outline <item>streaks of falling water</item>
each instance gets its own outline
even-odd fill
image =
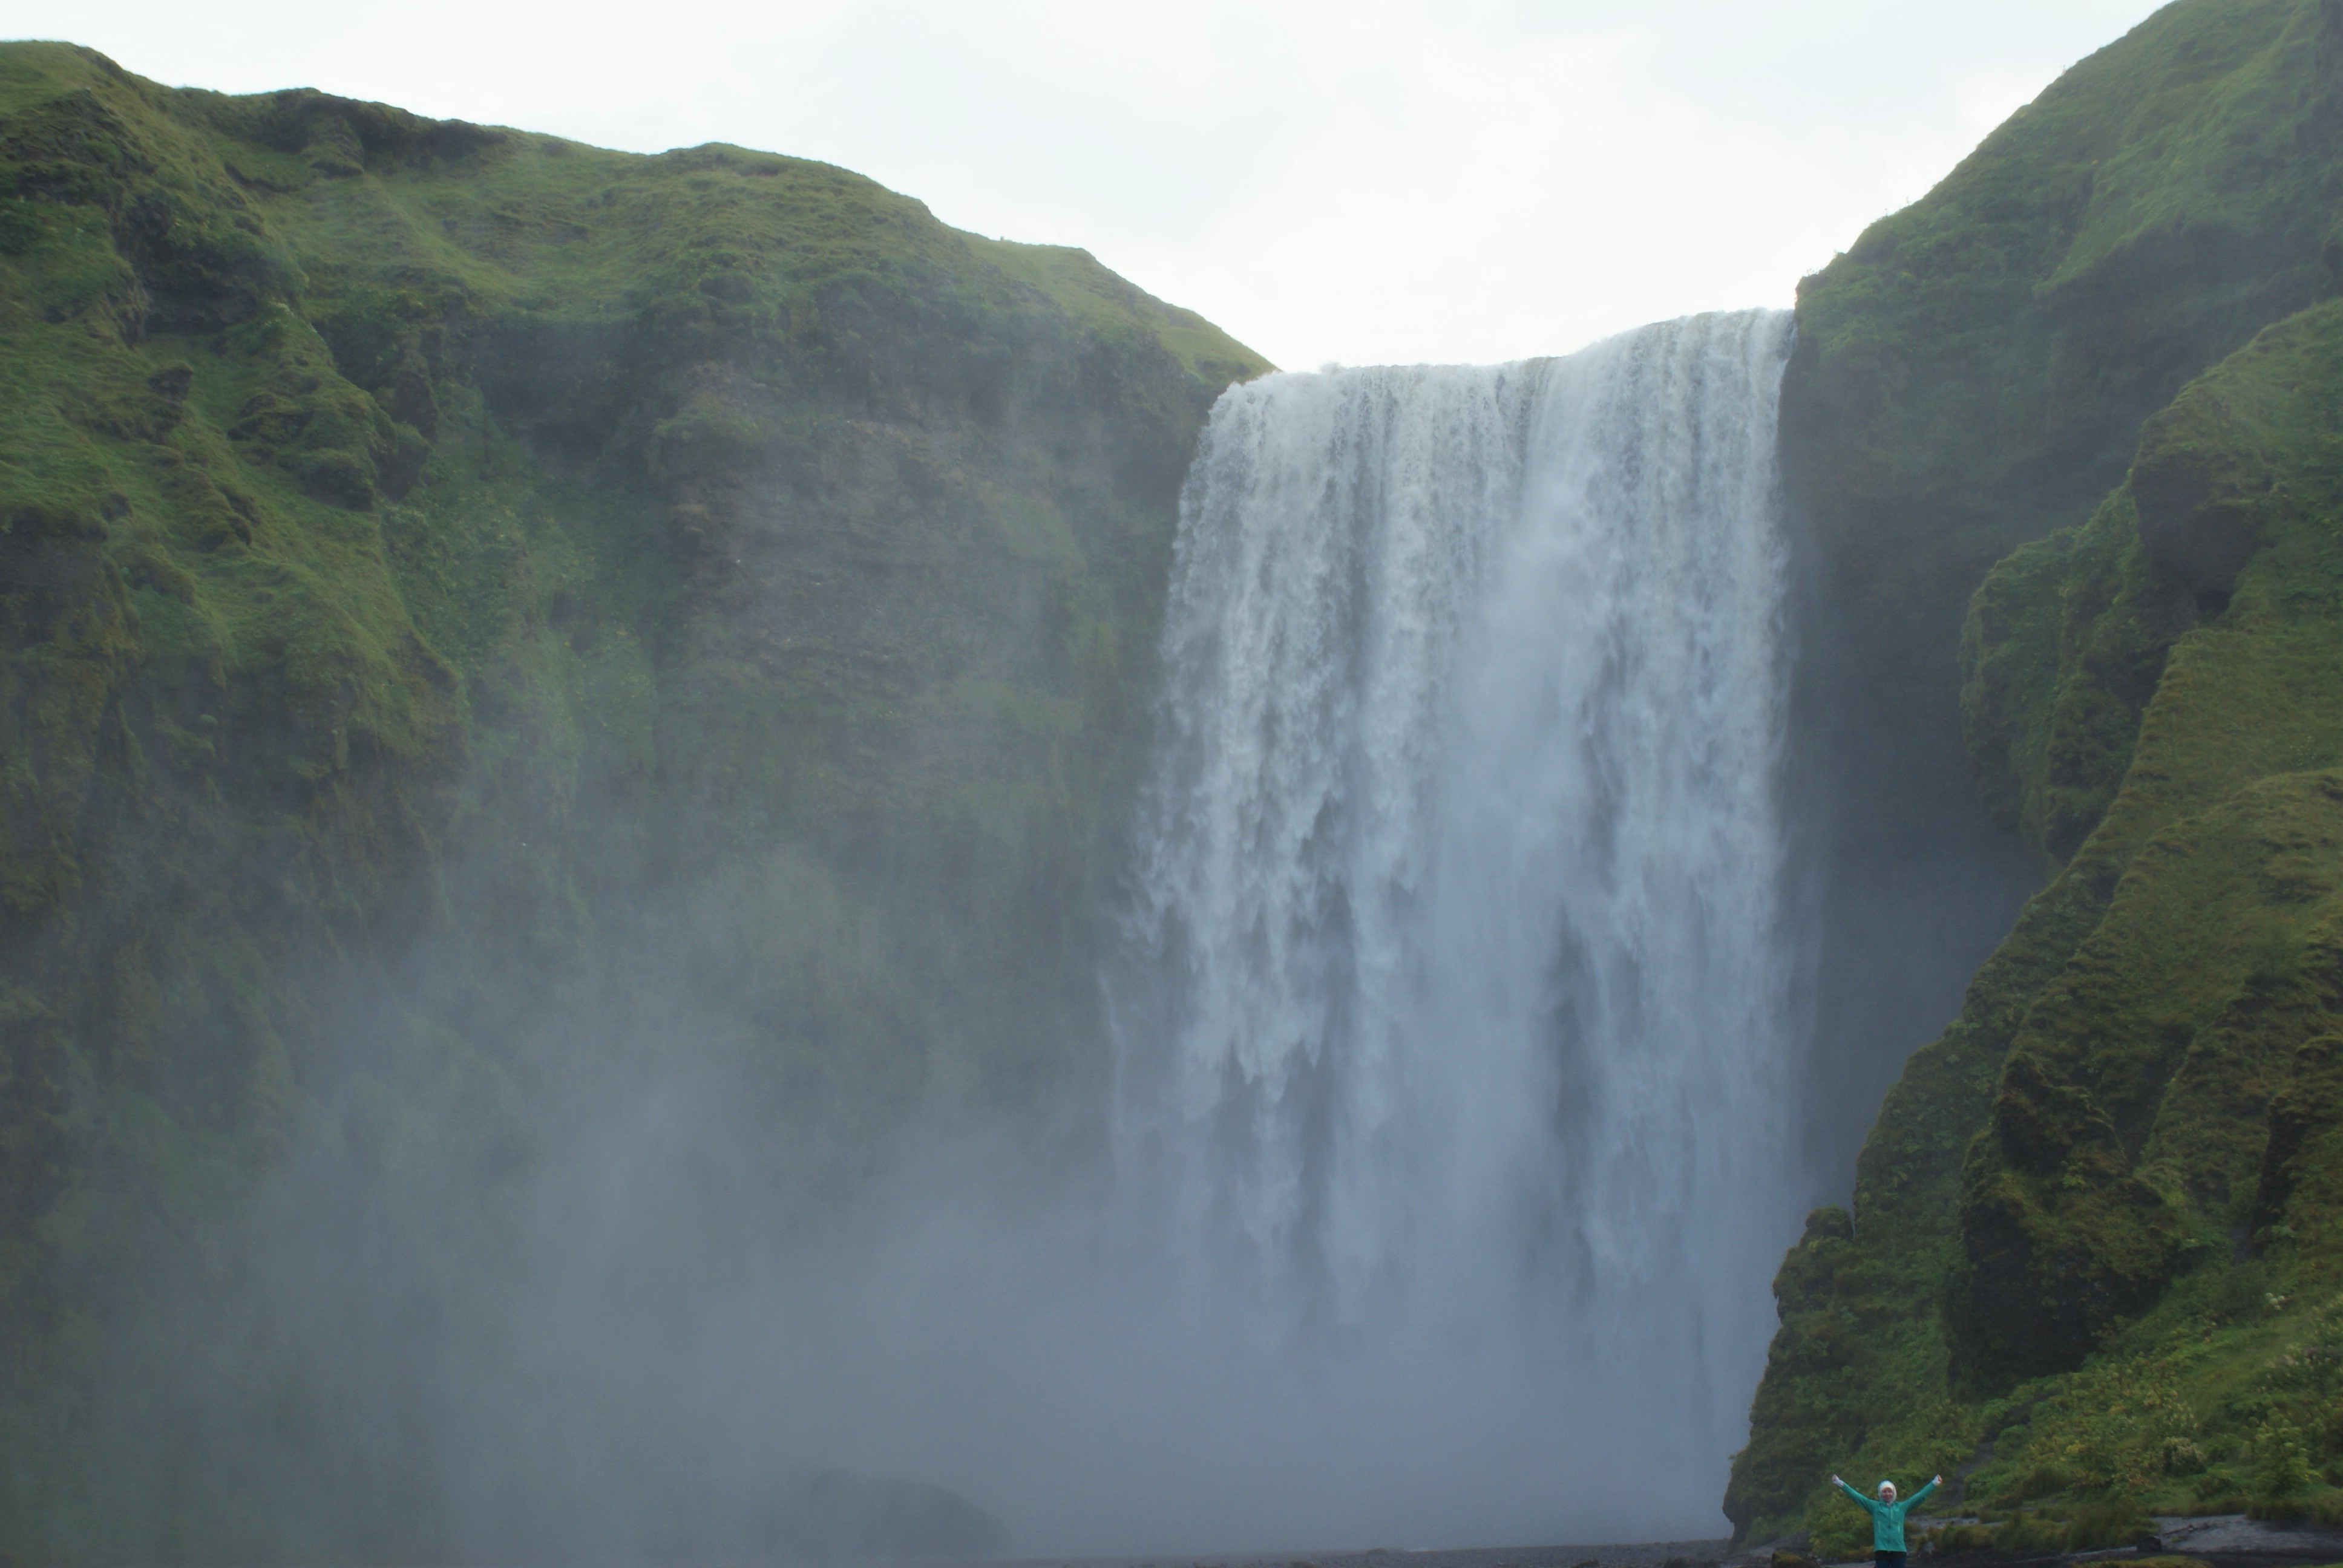
[[[1238,1316],[1258,1347],[1339,1350],[1342,1366],[1517,1339],[1521,1398],[1608,1409],[1618,1465],[1693,1464],[1703,1485],[1737,1443],[1772,1320],[1765,1288],[1801,1195],[1785,1128],[1804,940],[1788,911],[1782,784],[1786,560],[1775,499],[1775,401],[1792,328],[1784,314],[1701,316],[1631,333],[1568,357],[1491,367],[1366,368],[1272,377],[1231,391],[1215,408],[1186,488],[1165,632],[1159,741],[1141,815],[1131,942],[1109,983],[1119,1029],[1119,1157],[1139,1228],[1174,1256],[1192,1308]]]

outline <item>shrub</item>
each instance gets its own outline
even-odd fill
[[[2251,1517],[2276,1523],[2308,1523],[2328,1530],[2343,1528],[2343,1492],[2330,1488],[2299,1495],[2256,1497],[2244,1509]]]
[[[2167,1437],[2160,1445],[2156,1457],[2159,1466],[2165,1475],[2177,1477],[2197,1475],[2205,1471],[2209,1462],[2209,1457],[2202,1447],[2192,1439],[2177,1435]]]
[[[2067,1529],[2063,1522],[2036,1513],[2021,1513],[1999,1530],[1996,1543],[2004,1552],[2014,1555],[2044,1554],[2066,1550]]]
[[[1947,1525],[1933,1533],[1933,1550],[1941,1555],[1958,1555],[1992,1550],[1996,1546],[1997,1532],[1995,1526],[1982,1523]]]
[[[1822,1562],[1848,1561],[1868,1553],[1870,1544],[1869,1516],[1858,1514],[1849,1507],[1833,1508],[1822,1517],[1812,1521],[1811,1533],[1814,1554]]]
[[[2187,1512],[2197,1516],[2245,1513],[2247,1501],[2243,1488],[2234,1475],[2226,1470],[2215,1470],[2199,1476],[2195,1482]]]
[[[2257,1505],[2275,1505],[2298,1496],[2310,1488],[2314,1476],[2308,1447],[2295,1425],[2284,1414],[2273,1413],[2265,1419],[2256,1432],[2252,1443],[2253,1465],[2251,1479]]]
[[[2049,1463],[2040,1463],[2026,1472],[2018,1479],[2010,1495],[2020,1501],[2028,1501],[2062,1493],[2069,1486],[2071,1478],[2063,1467]]]
[[[2250,1321],[2267,1313],[2269,1283],[2266,1268],[2259,1261],[2250,1261],[2232,1266],[2222,1277],[2208,1306],[2213,1317],[2221,1322]]]
[[[2069,1552],[2132,1545],[2155,1533],[2155,1525],[2134,1499],[2125,1498],[2085,1504],[2073,1514],[2066,1526],[2065,1546]]]

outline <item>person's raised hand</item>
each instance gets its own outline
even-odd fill
[[[1942,1483],[1943,1479],[1940,1473],[1933,1477],[1931,1483],[1933,1485],[1938,1485]]]
[[[1834,1473],[1831,1478],[1834,1484],[1841,1485],[1845,1484],[1842,1480],[1837,1474]]]

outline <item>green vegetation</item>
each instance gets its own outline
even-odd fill
[[[766,1185],[784,1232],[869,1179],[875,1150],[981,1110],[1047,1150],[1089,1134],[1050,1118],[1099,1067],[1094,910],[1132,772],[1182,470],[1210,399],[1258,357],[1071,250],[980,239],[840,169],[721,146],[640,157],[296,91],[242,99],[162,89],[65,45],[0,45],[0,1554],[36,1560],[442,1556],[429,1390],[336,1344],[428,1342],[450,1367],[511,1366],[498,1293],[522,1266],[516,1216],[563,1131],[596,1114],[569,1087],[704,1075],[758,1155],[692,1179]],[[1858,1551],[1863,1523],[1823,1477],[1943,1473],[1980,1522],[1939,1543],[2051,1552],[2134,1539],[2147,1510],[2343,1518],[2343,6],[2331,0],[2181,0],[2062,78],[1946,179],[1805,285],[1784,406],[1785,475],[1829,613],[1813,635],[1832,724],[1865,741],[1878,833],[1964,813],[1955,717],[1987,808],[2038,850],[2048,875],[1939,1040],[1913,1055],[1861,1154],[1852,1210],[1817,1210],[1774,1283],[1782,1321],[1725,1508],[1745,1533],[1806,1528],[1825,1556]],[[286,1179],[321,1183],[354,1218],[308,1244],[310,1312],[272,1320],[259,1291]],[[679,1278],[741,1270],[759,1239],[682,1237]],[[849,1523],[863,1483],[821,1482]]]
[[[1808,1528],[1825,1554],[1847,1551],[1855,1526],[1820,1483],[1829,1473],[1956,1477],[1952,1500],[1986,1519],[1951,1544],[2046,1551],[2113,1543],[2148,1512],[2343,1513],[2343,1294],[2338,1053],[2343,1020],[2343,302],[2327,302],[2343,116],[2343,11],[2332,5],[2180,3],[2070,73],[1915,209],[1882,223],[1801,294],[1796,464],[1857,645],[1905,635],[1876,692],[1951,686],[1948,597],[1975,588],[1959,648],[1960,719],[1986,802],[2042,853],[2053,877],[1971,983],[1958,1019],[1907,1063],[1860,1156],[1853,1211],[1818,1211],[1775,1282],[1782,1320],[1725,1507],[1745,1534]]]
[[[1875,223],[1798,291],[1798,341],[1781,393],[1782,471],[1812,587],[1791,742],[1805,769],[1835,788],[1811,827],[1824,858],[1817,1081],[1846,1086],[1850,1102],[1825,1105],[1826,1124],[1867,1112],[1893,1062],[1940,1029],[1971,971],[2039,885],[2039,870],[1992,822],[2026,818],[2036,840],[2070,853],[2121,779],[2132,715],[2153,690],[2161,621],[2135,647],[2103,628],[2089,679],[2059,691],[2025,687],[2042,704],[2061,700],[2058,754],[2025,799],[1996,749],[2045,745],[2047,710],[1963,709],[1962,626],[1971,594],[2005,556],[2087,520],[2125,477],[2144,421],[2261,328],[2331,294],[2338,280],[2337,172],[2343,169],[2343,15],[2318,0],[2179,0],[2074,67],[1991,135],[1921,202]],[[2104,531],[2075,544],[2110,567]],[[1970,789],[1966,729],[1987,786]]]
[[[2320,1508],[2343,1473],[2343,1437],[2326,1376],[2343,1320],[2343,1217],[2333,1210],[2343,1119],[2334,1070],[2343,1033],[2343,301],[2275,326],[2185,391],[2145,432],[2134,477],[2085,527],[2016,553],[1979,590],[1968,640],[1972,732],[1991,734],[2007,799],[2047,800],[2065,757],[2117,757],[2121,786],[2078,826],[2088,834],[1974,982],[1960,1020],[1909,1064],[1865,1147],[1854,1213],[1820,1213],[1775,1283],[1784,1318],[1729,1501],[1744,1528],[1840,1528],[1815,1479],[1831,1469],[1963,1472],[1971,1506],[2107,1500],[2183,1513],[2217,1500]],[[2257,542],[2230,581],[2207,587],[2148,541],[2137,493],[2177,435],[2237,441],[2266,466],[2240,518],[2221,491],[2206,500]],[[2103,723],[2116,678],[2161,669],[2130,734],[2099,753],[2069,739]],[[2028,828],[2056,851],[2038,810]]]
[[[2180,0],[2071,70],[1992,135],[1922,202],[1876,223],[1799,292],[1796,359],[1784,387],[1785,461],[1825,572],[1827,598],[1866,669],[1864,717],[1904,732],[1913,779],[1958,771],[1951,725],[1955,653],[1966,598],[1990,566],[2016,548],[2081,519],[2123,477],[2139,425],[2193,376],[2274,321],[2330,292],[2342,246],[2331,184],[2343,153],[2343,22],[2313,0]]]
[[[71,45],[0,45],[0,1558],[430,1556],[439,1545],[415,1389],[377,1386],[246,1300],[273,1168],[337,1183],[416,1281],[401,1302],[351,1296],[351,1324],[493,1322],[482,1300],[518,1266],[507,1225],[569,1083],[664,1050],[719,1072],[799,1189],[836,1193],[916,1111],[1007,1111],[1046,1142],[1052,1087],[1096,1071],[1091,905],[1131,773],[1179,481],[1202,417],[1223,384],[1266,368],[1242,347],[1071,251],[978,240],[844,170],[722,146],[639,157],[295,91],[246,98],[158,88]],[[357,1406],[392,1413],[378,1431],[328,1419]]]

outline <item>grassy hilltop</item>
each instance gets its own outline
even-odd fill
[[[2343,1514],[2343,5],[2329,0],[2180,0],[2063,77],[1915,207],[1880,223],[1800,292],[1801,343],[1785,390],[1785,461],[1842,620],[1836,648],[1877,651],[1865,709],[1916,767],[1963,734],[1984,801],[2041,857],[2050,879],[1972,982],[1952,1027],[1910,1060],[1861,1151],[1852,1210],[1818,1210],[1774,1285],[1783,1320],[1725,1504],[1738,1529],[1761,1535],[1803,1524],[1841,1554],[1855,1551],[1854,1510],[1832,1505],[1823,1478],[1947,1475],[1958,1507],[1983,1512],[2005,1546],[2122,1543],[2144,1510]]]
[[[1210,402],[1260,357],[1071,250],[993,242],[946,228],[917,203],[835,167],[716,145],[643,157],[297,91],[246,97],[165,89],[65,44],[0,45],[0,1558],[429,1554],[444,1547],[425,1390],[316,1337],[376,1347],[479,1332],[514,1257],[508,1215],[563,1122],[567,1085],[661,1070],[717,1081],[753,1163],[703,1177],[835,1198],[912,1117],[979,1107],[1064,1138],[1052,1109],[1097,1072],[1092,905],[1131,769],[1182,469]],[[333,1325],[268,1321],[260,1224],[277,1169],[346,1196],[349,1222],[317,1241]],[[728,1268],[754,1238],[679,1237],[679,1271]]]

